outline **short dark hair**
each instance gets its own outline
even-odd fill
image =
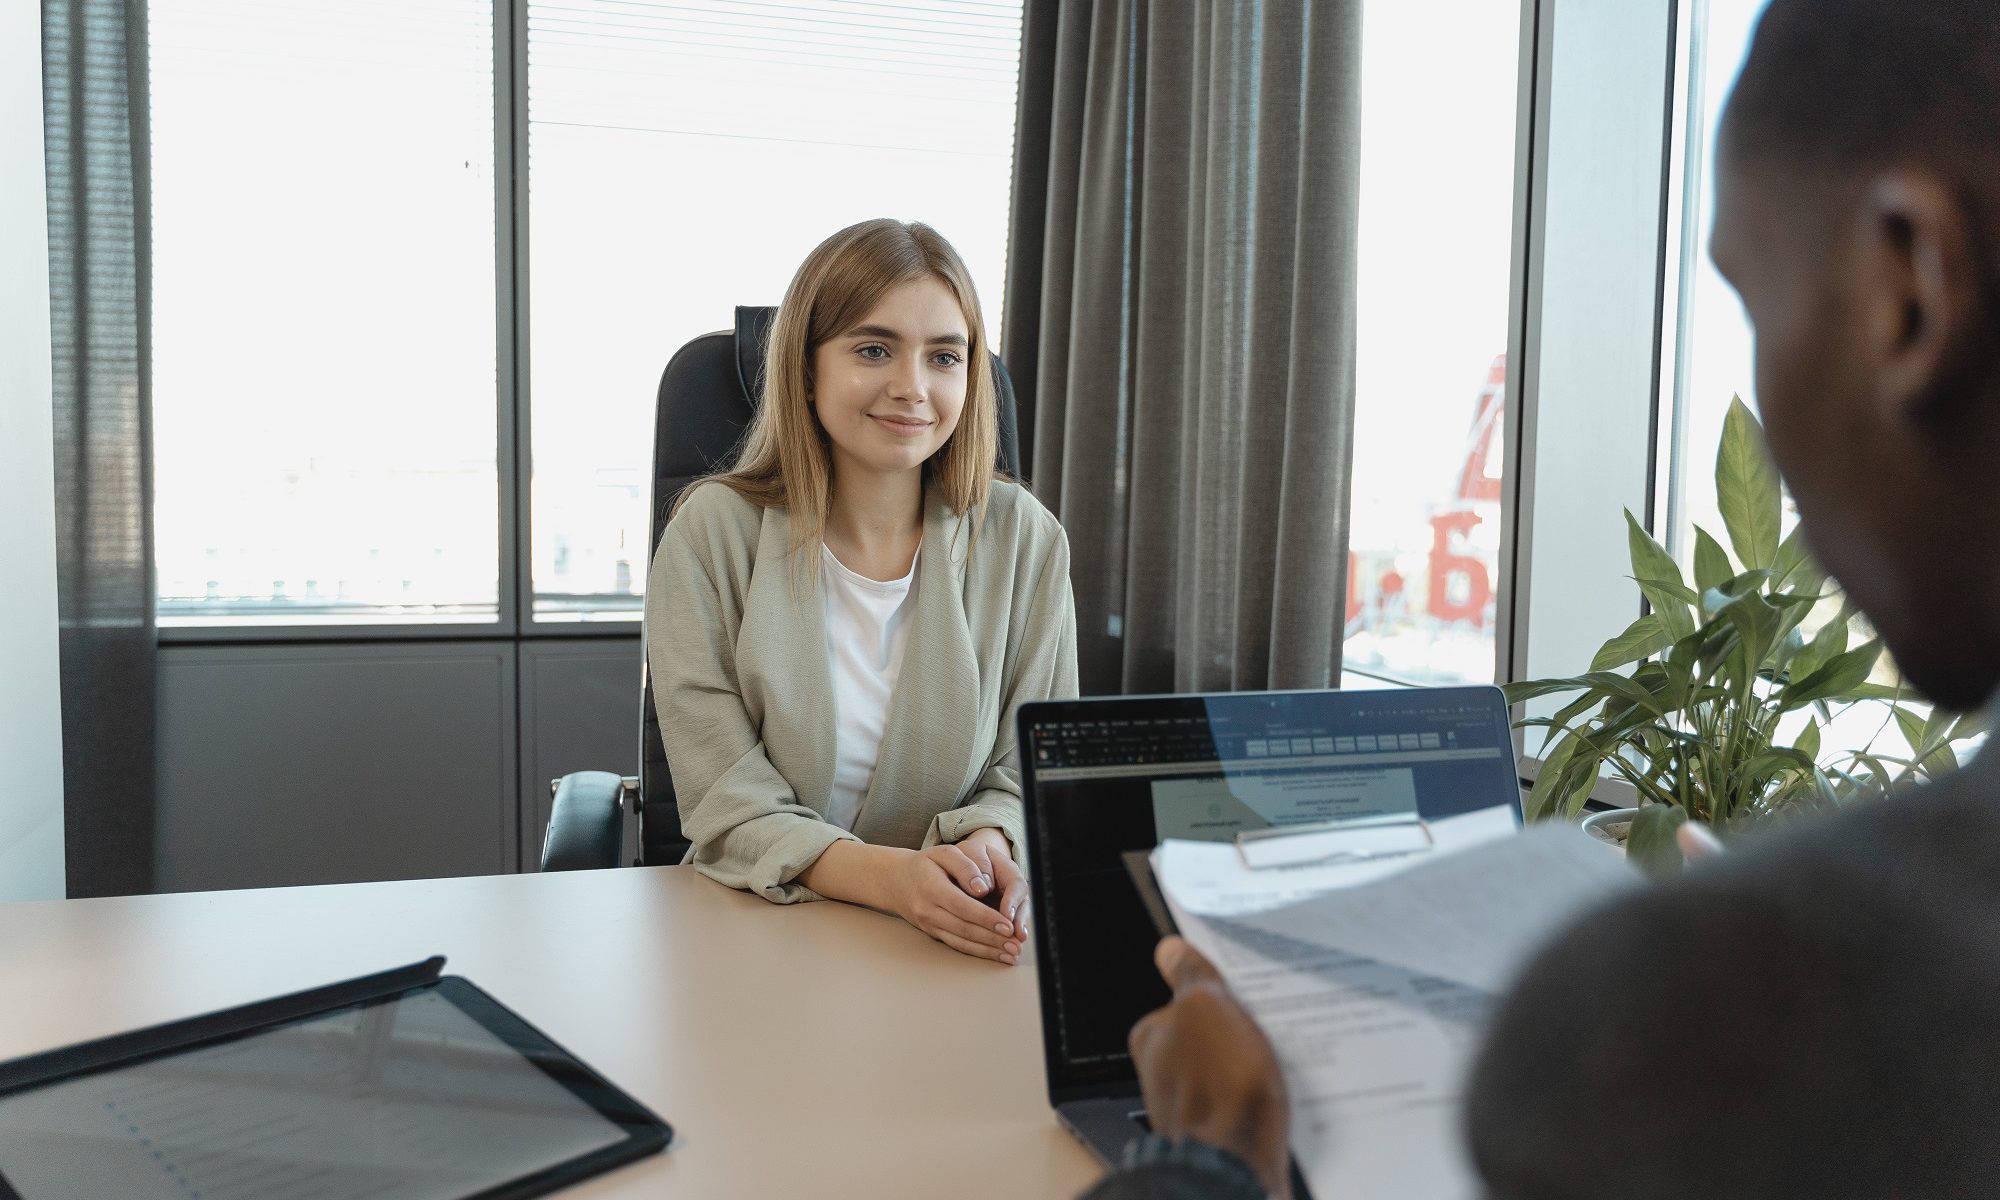
[[[1729,105],[1724,134],[1727,151],[1737,163],[1774,163],[1823,171],[1848,171],[1901,164],[1928,166],[1991,197],[2000,169],[2000,3],[1995,0],[1772,0],[1759,22],[1756,37]]]

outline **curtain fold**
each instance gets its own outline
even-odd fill
[[[1082,683],[1086,693],[1328,687],[1338,680],[1344,609],[1352,416],[1358,179],[1361,0],[1287,0],[1264,4],[1028,1],[1025,27],[1004,354],[1021,390],[1028,476],[1071,535]]]
[[[63,721],[66,864],[70,896],[130,894],[151,890],[153,874],[155,691],[154,559],[152,524],[150,285],[146,33],[144,0],[43,0],[44,101],[51,280],[58,586]]]

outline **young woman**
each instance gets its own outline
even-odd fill
[[[733,469],[690,487],[669,522],[652,566],[645,617],[659,719],[694,865],[706,875],[781,903],[828,897],[891,911],[954,950],[1012,964],[1026,940],[1022,809],[1012,715],[1019,702],[1076,695],[1075,634],[1066,537],[1055,519],[1025,489],[995,476],[997,406],[978,300],[958,254],[925,225],[876,219],[835,233],[810,254],[789,286],[770,335],[761,403]]]

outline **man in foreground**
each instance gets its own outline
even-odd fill
[[[2000,1197],[2000,752],[1988,752],[1952,779],[1779,836],[1587,917],[1530,966],[1494,1021],[1468,1093],[1466,1128],[1477,1169],[1494,1200],[1570,1197]],[[1713,259],[1738,289],[1757,332],[1757,388],[1771,447],[1821,559],[1876,626],[1911,682],[1945,708],[1972,709],[1991,701],[2000,675],[2000,6],[1979,0],[1773,0],[1726,114],[1719,151]],[[1135,1027],[1131,1040],[1155,1135],[1090,1200],[1283,1195],[1288,1106],[1271,1047],[1198,953],[1171,938],[1157,956],[1175,999]]]

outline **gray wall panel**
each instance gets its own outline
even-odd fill
[[[521,643],[521,697],[522,777],[520,783],[522,826],[519,840],[523,870],[536,870],[549,813],[551,780],[574,770],[602,770],[630,776],[638,773],[640,754],[640,639],[636,635],[628,639]]]
[[[519,845],[514,648],[510,642],[417,645],[162,647],[160,654],[157,889],[174,891],[499,873],[513,870]]]

